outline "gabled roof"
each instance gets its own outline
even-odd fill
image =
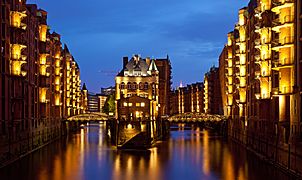
[[[82,89],[83,90],[87,90],[86,84],[84,82]]]
[[[154,59],[153,58],[149,67],[148,71],[158,71],[158,69],[155,63]]]
[[[128,74],[133,74],[135,70],[136,71],[141,71],[141,74],[147,74],[148,68],[149,67],[145,60],[139,57],[135,57],[135,58],[139,58],[140,59],[136,59],[135,60],[133,56],[129,62],[128,62],[126,66],[123,70],[124,72],[127,71],[130,73]]]

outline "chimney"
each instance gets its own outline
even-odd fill
[[[123,57],[123,68],[125,68],[128,62],[128,57]]]
[[[149,67],[150,65],[150,57],[147,57],[146,60],[147,65],[148,64]]]

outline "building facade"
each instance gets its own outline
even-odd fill
[[[233,31],[228,34],[227,42],[220,58],[220,65],[225,71],[224,78],[221,71],[220,78],[221,86],[225,93],[223,102],[227,109],[224,114],[230,118],[230,136],[245,144],[254,150],[279,163],[291,169],[301,173],[302,161],[301,157],[302,151],[301,147],[302,135],[301,131],[302,127],[301,120],[302,115],[301,106],[301,88],[302,84],[301,77],[301,55],[302,51],[301,40],[301,13],[302,5],[301,1],[295,0],[250,0],[248,6],[239,10],[238,18],[238,22],[235,26]]]
[[[215,67],[211,67],[209,72],[206,73],[204,77],[204,112],[207,114],[213,114],[222,115],[223,113],[222,100],[221,93],[220,82],[218,81],[219,77],[219,68]]]
[[[202,83],[197,82],[197,83],[192,84],[185,87],[180,87],[170,93],[170,115],[181,114],[190,112],[195,113],[204,113],[204,85],[203,81]]]
[[[113,86],[112,86],[105,88],[101,88],[101,94],[107,96],[109,96],[115,94],[116,88]]]
[[[160,108],[159,99],[159,72],[154,59],[151,60],[150,58],[143,59],[138,55],[134,55],[128,62],[128,57],[123,57],[123,68],[120,73],[116,76],[115,80],[116,84],[116,118],[122,120],[144,120],[149,119],[154,120],[159,117],[159,106]]]
[[[155,63],[159,72],[159,102],[160,106],[159,108],[159,112],[161,116],[165,116],[169,115],[170,99],[169,101],[170,91],[171,93],[172,77],[171,75],[172,71],[171,63],[168,55],[166,58],[158,59],[155,60]]]
[[[71,105],[63,103],[69,98],[64,92],[71,91],[70,98],[76,102],[73,107],[73,114],[81,113],[81,100],[82,92],[78,90],[80,86],[79,73],[79,69],[74,60],[70,60],[71,64],[74,64],[74,74],[70,73],[71,81],[62,75],[70,70],[65,59],[60,39],[60,35],[55,32],[51,33],[47,24],[47,12],[38,8],[33,4],[26,4],[26,0],[8,0],[6,1],[1,1],[1,9],[0,18],[1,26],[0,30],[1,38],[0,45],[1,49],[0,78],[0,92],[1,96],[0,101],[0,159],[7,161],[15,159],[23,154],[41,146],[45,143],[60,135],[61,120],[71,114],[64,114]],[[69,82],[70,86],[63,86]],[[1,167],[5,162],[0,162]]]

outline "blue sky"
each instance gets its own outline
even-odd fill
[[[178,86],[181,80],[184,84],[188,84],[203,80],[204,73],[213,65],[218,65],[218,57],[226,41],[226,34],[233,29],[235,22],[236,24],[239,9],[247,5],[248,0],[53,0],[49,1],[43,0],[28,0],[27,3],[36,3],[41,8],[48,11],[48,23],[52,30],[57,32],[62,35],[63,42],[67,44],[71,52],[80,66],[82,82],[86,83],[89,90],[93,92],[99,92],[101,87],[106,87],[114,84],[114,73],[122,69],[122,56],[131,56],[134,54],[139,54],[143,57],[163,58],[168,54],[172,62],[173,87]]]

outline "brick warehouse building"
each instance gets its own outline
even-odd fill
[[[204,84],[203,82],[199,83],[200,82],[192,84],[185,86],[187,87],[180,87],[175,90],[171,91],[170,98],[170,115],[173,115],[186,113],[190,112],[195,113],[204,113]]]
[[[0,18],[1,26],[0,30],[1,38],[0,45],[1,49],[0,78],[0,92],[1,96],[0,101],[0,166],[4,165],[7,161],[13,160],[26,153],[42,145],[60,135],[61,127],[61,120],[69,116],[79,114],[85,110],[85,105],[82,100],[85,99],[84,94],[80,89],[79,67],[69,52],[66,45],[63,49],[61,44],[60,35],[54,32],[50,33],[47,23],[47,12],[38,8],[33,4],[26,4],[26,0],[8,0],[6,1],[1,1],[1,9]]]
[[[172,71],[171,63],[168,55],[166,58],[157,59],[156,58],[155,63],[159,72],[159,91],[160,115],[169,115],[170,103],[170,102],[169,98],[171,89],[172,82],[171,69]]]
[[[220,78],[221,85],[225,91],[223,95],[223,105],[227,107],[224,114],[230,118],[229,128],[231,137],[241,142],[253,150],[282,165],[301,174],[302,172],[302,145],[302,122],[301,124],[302,111],[301,100],[302,102],[301,89],[302,85],[301,64],[302,47],[301,44],[301,17],[302,5],[301,1],[295,0],[251,0],[247,7],[240,9],[238,14],[239,20],[232,32],[228,33],[227,42],[222,52],[219,60],[220,68]]]
[[[188,85],[185,87],[179,87],[175,90],[171,91],[170,96],[170,115],[173,115],[187,113],[202,113],[214,115],[223,115],[222,96],[221,87],[219,79],[219,68],[215,67],[211,67],[209,71],[205,74],[204,78],[204,82],[199,82],[192,84]]]
[[[209,72],[206,73],[204,77],[204,112],[207,114],[219,114],[219,115],[223,114],[222,101],[221,92],[220,81],[218,81],[219,77],[219,68],[215,67],[211,67]]]

